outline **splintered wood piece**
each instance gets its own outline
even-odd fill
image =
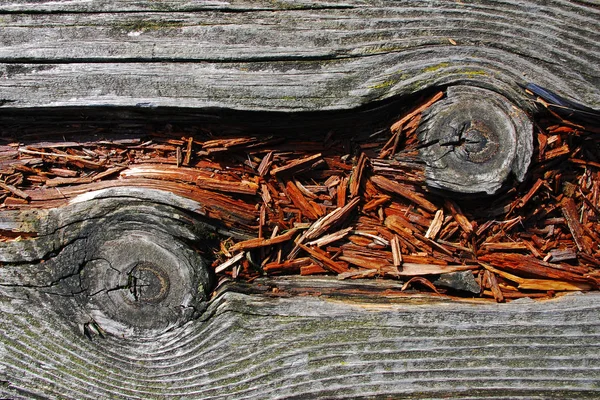
[[[67,160],[90,160],[93,158],[89,156],[73,155],[66,154],[64,153],[46,152],[31,150],[24,148],[19,148],[17,152],[30,155],[37,155],[41,156],[52,157],[63,158]]]
[[[307,246],[311,246],[322,247],[342,239],[346,236],[352,231],[353,227],[348,227],[321,237],[320,238],[306,243]]]
[[[492,251],[518,251],[529,250],[529,247],[523,242],[486,242],[481,245],[485,250]]]
[[[504,302],[505,300],[504,296],[498,284],[496,277],[492,271],[488,270],[484,270],[484,282],[485,282],[484,286],[490,288],[494,298],[498,302]]]
[[[334,261],[329,257],[325,251],[320,250],[317,248],[311,248],[302,244],[298,244],[299,247],[306,252],[320,265],[324,268],[332,272],[339,274],[346,272],[348,269],[346,266],[338,262]]]
[[[245,257],[245,253],[243,252],[234,256],[220,265],[216,266],[214,270],[216,274],[223,272],[229,268],[232,267],[238,263]]]
[[[251,239],[237,243],[230,248],[229,251],[234,252],[242,250],[246,250],[269,246],[277,244],[283,243],[292,239],[298,230],[296,229],[291,229],[281,235],[269,239],[259,238]]]
[[[303,276],[312,275],[316,275],[329,273],[330,272],[326,269],[317,264],[311,264],[306,266],[302,266],[300,269],[300,274]]]
[[[316,163],[323,162],[321,153],[320,153],[309,156],[300,159],[296,159],[280,167],[273,168],[270,172],[271,175],[274,176],[282,174],[294,174],[312,168]]]
[[[395,146],[399,140],[400,135],[402,131],[402,127],[400,124],[395,131],[393,131],[392,135],[382,148],[378,156],[378,158],[382,159],[387,157],[388,156],[393,155],[395,148]]]
[[[350,198],[353,198],[357,196],[359,192],[364,170],[367,160],[365,153],[361,153],[358,160],[357,164],[353,170],[350,180]]]
[[[96,181],[101,180],[108,177],[116,174],[128,168],[124,166],[117,166],[115,167],[109,168],[104,171],[100,172],[96,174],[91,177],[92,181]]]
[[[263,268],[264,273],[272,274],[286,273],[293,274],[300,273],[302,268],[307,266],[314,265],[312,260],[308,257],[305,257],[292,260],[287,260],[283,262],[275,262],[267,263]]]
[[[340,208],[344,207],[346,204],[346,195],[348,187],[349,179],[348,177],[343,177],[337,187],[336,195],[337,199],[337,207]]]
[[[362,207],[363,212],[368,212],[374,210],[383,205],[387,203],[391,200],[391,197],[386,195],[380,195],[377,197],[372,199],[366,204]]]
[[[300,238],[296,241],[297,245],[295,249],[290,253],[289,258],[294,258],[297,252],[298,244],[304,243],[304,241],[317,238],[334,226],[344,223],[352,212],[358,205],[361,199],[357,197],[353,199],[347,204],[344,207],[338,208],[314,222]]]
[[[300,211],[304,216],[311,220],[315,220],[320,217],[316,212],[313,207],[303,195],[293,181],[288,181],[286,184],[286,193],[288,197],[292,202]]]
[[[536,182],[534,184],[530,189],[526,195],[521,198],[518,202],[517,207],[520,208],[524,207],[537,192],[541,186],[546,182],[539,178],[538,178]]]
[[[309,199],[314,200],[318,199],[318,196],[314,193],[307,189],[302,183],[298,181],[294,181],[297,188],[301,191],[303,195]]]
[[[565,144],[561,146],[554,149],[548,150],[545,153],[545,159],[546,161],[568,154],[570,154],[571,151],[568,144]]]
[[[15,195],[16,196],[21,198],[25,200],[29,200],[30,199],[30,195],[19,189],[14,186],[6,184],[0,181],[0,189],[6,190],[7,191]]]
[[[569,158],[569,162],[571,162],[575,164],[582,165],[591,166],[596,168],[600,168],[600,162],[597,162],[579,159],[573,158]]]
[[[422,251],[427,251],[429,246],[428,246],[421,240],[416,237],[415,230],[406,227],[406,223],[404,219],[397,215],[391,215],[385,219],[384,223],[386,227],[397,234],[401,238],[408,243],[418,248]]]
[[[444,219],[444,214],[442,209],[436,211],[434,218],[429,226],[429,227],[425,235],[426,238],[434,240],[437,235],[442,227]]]
[[[455,220],[463,230],[465,233],[470,234],[473,232],[473,227],[471,223],[464,215],[457,204],[453,200],[445,199],[445,205],[452,215]]]
[[[191,161],[192,153],[193,141],[193,137],[189,137],[187,141],[186,153],[185,158],[183,162],[184,165],[189,165]]]
[[[253,137],[245,137],[241,138],[234,138],[218,139],[206,141],[202,144],[202,149],[227,149],[231,148],[236,147],[246,146],[254,144],[258,142],[257,138]],[[187,143],[189,146],[189,139]]]
[[[414,258],[403,255],[403,261],[401,269],[396,268],[390,260],[392,259],[391,253],[389,259],[379,259],[367,254],[363,255],[356,253],[344,251],[344,255],[340,256],[339,259],[366,269],[370,269],[376,267],[381,270],[387,269],[390,274],[398,277],[403,276],[434,275],[476,269],[478,266],[458,265],[448,265],[408,262]]]
[[[574,200],[571,198],[565,198],[561,204],[561,210],[564,217],[578,249],[586,254],[591,255],[592,251],[583,233],[583,229],[579,221],[579,218],[576,206]]]
[[[269,169],[271,166],[273,159],[274,152],[272,151],[271,151],[265,155],[262,159],[257,169],[258,174],[262,177],[263,177],[268,173]]]
[[[397,268],[401,267],[403,261],[402,256],[400,245],[400,240],[398,236],[397,235],[393,235],[393,237],[390,242],[391,252],[392,250],[392,255],[393,265]]]
[[[264,203],[267,207],[272,201],[272,197],[268,187],[266,184],[261,184],[260,189],[261,187],[261,196]]]
[[[49,167],[48,172],[56,176],[61,177],[76,177],[80,174],[79,173],[78,171],[71,170],[63,168],[50,168]]]
[[[532,258],[534,257],[513,253],[494,253],[484,255],[479,257],[480,261],[490,264],[501,270],[507,270],[528,277],[537,277],[549,279],[553,279],[571,282],[588,282],[591,280],[582,274],[566,270],[562,265],[555,265]]]
[[[416,192],[413,187],[406,186],[390,180],[382,176],[377,175],[372,177],[371,176],[371,181],[377,186],[382,189],[399,195],[404,198],[416,204],[431,213],[435,213],[438,208],[432,203]]]
[[[548,291],[552,290],[561,291],[569,291],[590,290],[594,288],[591,284],[580,282],[570,282],[554,280],[523,278],[506,272],[495,268],[488,264],[484,263],[480,263],[484,268],[510,281],[517,283],[519,289],[528,290],[535,290]]]
[[[402,118],[391,126],[390,129],[393,133],[399,131],[406,122],[416,115],[421,113],[443,97],[445,92],[441,91],[438,92],[425,102],[407,114]]]

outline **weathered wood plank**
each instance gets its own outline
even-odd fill
[[[523,299],[503,305],[481,300],[456,301],[441,295],[420,295],[404,291],[402,282],[394,280],[340,281],[334,278],[301,278],[259,279],[251,283],[226,283],[218,287],[210,303],[205,298],[207,279],[201,248],[215,230],[202,221],[202,203],[162,191],[117,187],[78,196],[63,208],[0,213],[0,227],[38,234],[35,238],[0,242],[0,395],[11,398],[57,398],[66,399],[111,398],[158,399],[171,398],[329,398],[403,396],[418,398],[594,398],[598,396],[600,319],[598,293],[577,294],[546,301]]]
[[[600,13],[596,7],[566,2],[544,3],[487,2],[483,4],[437,2],[355,2],[336,5],[317,2],[299,4],[300,9],[283,5],[265,7],[263,3],[233,2],[202,12],[203,7],[213,8],[213,3],[197,3],[198,13],[144,12],[156,2],[138,2],[110,7],[108,1],[95,6],[84,2],[42,2],[37,9],[54,13],[36,13],[33,4],[15,5],[9,2],[0,6],[3,11],[0,51],[1,97],[6,105],[14,107],[82,105],[137,105],[211,107],[270,110],[345,109],[434,86],[461,83],[492,88],[525,107],[518,83],[533,82],[596,107],[600,104],[599,76],[596,67],[600,58]],[[160,6],[164,11],[191,7],[189,2]],[[83,13],[79,7],[89,7]]]
[[[398,281],[364,283],[298,279],[256,280],[252,285],[226,285],[204,310],[206,284],[198,231],[219,232],[198,221],[205,216],[201,197],[186,199],[146,189],[114,188],[81,198],[68,206],[68,213],[57,209],[1,213],[0,229],[22,232],[26,238],[0,244],[0,398],[346,398],[350,397],[477,398],[598,398],[600,382],[598,294],[574,295],[540,303],[525,299],[506,304],[454,302],[420,296],[406,297]],[[31,107],[104,106],[225,108],[289,111],[347,109],[437,86],[464,84],[496,90],[526,110],[533,108],[522,96],[521,85],[531,81],[596,108],[600,105],[600,11],[595,2],[531,1],[444,2],[374,1],[321,2],[220,1],[0,1],[0,106],[6,109],[1,118],[17,132]],[[136,310],[136,302],[165,301],[160,321],[151,322],[152,309]],[[150,115],[127,110],[139,125]],[[173,286],[173,298],[167,296],[166,277]],[[294,114],[279,125],[284,132],[288,121],[304,114]],[[188,289],[196,298],[179,298]],[[168,115],[169,109],[157,109],[156,114]],[[150,283],[151,293],[138,280]],[[83,204],[92,199],[95,209]],[[320,125],[324,116],[313,119]]]
[[[336,1],[286,0],[277,2],[261,0],[250,2],[243,0],[224,1],[214,0],[198,0],[194,1],[184,0],[166,0],[158,2],[151,0],[125,0],[117,2],[113,0],[102,0],[90,2],[85,0],[55,1],[51,0],[31,1],[21,1],[1,0],[0,5],[0,10],[6,12],[29,12],[33,13],[56,12],[85,12],[89,13],[108,12],[138,12],[142,11],[159,12],[190,11],[218,10],[233,11],[240,11],[251,10],[255,11],[268,10],[311,9],[344,8],[352,7],[349,3]]]
[[[378,304],[366,303],[356,296],[353,301],[333,296],[318,297],[270,298],[266,295],[242,294],[228,291],[214,300],[208,312],[201,318],[152,340],[125,340],[112,337],[87,339],[74,325],[61,319],[56,310],[2,296],[0,320],[0,392],[3,397],[80,399],[125,397],[134,399],[197,398],[377,398],[381,397],[534,399],[597,398],[600,363],[598,343],[600,335],[598,295],[574,295],[546,302],[520,301],[502,305],[439,302],[425,299],[380,298]],[[280,291],[307,284],[323,291],[330,283],[312,281],[292,284],[279,281]],[[278,286],[278,281],[262,281],[264,290]],[[347,282],[346,288],[359,286]]]

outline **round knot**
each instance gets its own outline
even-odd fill
[[[144,261],[136,264],[127,275],[127,287],[130,291],[123,291],[126,295],[124,300],[136,303],[157,303],[165,299],[169,293],[170,283],[168,274],[159,266],[152,262]]]
[[[427,185],[433,188],[462,193],[483,193],[493,194],[503,185],[511,173],[519,181],[523,180],[531,158],[533,146],[532,124],[526,114],[501,95],[486,89],[464,86],[448,87],[446,98],[436,103],[425,112],[417,134],[421,144],[420,154],[426,165],[425,173]]]
[[[136,204],[114,208],[114,203],[108,202],[110,212],[102,218],[103,223],[95,227],[86,239],[86,259],[81,270],[81,281],[85,290],[80,296],[80,302],[88,314],[104,331],[120,337],[152,337],[185,323],[198,316],[206,307],[208,294],[211,288],[211,279],[205,262],[200,254],[190,243],[198,243],[196,233],[188,218],[168,206]],[[98,205],[105,205],[99,200]]]
[[[492,159],[499,149],[499,144],[496,137],[491,129],[483,122],[479,120],[475,120],[467,123],[462,132],[459,133],[460,137],[460,143],[454,150],[457,154],[457,156],[465,161],[469,161],[475,163],[484,163]]]

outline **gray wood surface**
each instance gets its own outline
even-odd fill
[[[523,300],[505,304],[481,304],[455,303],[416,297],[408,299],[378,296],[375,303],[339,296],[271,298],[265,295],[239,293],[234,289],[216,297],[206,314],[182,327],[152,339],[87,338],[53,309],[48,309],[32,300],[0,296],[0,392],[3,397],[22,399],[38,398],[83,399],[113,398],[156,399],[373,398],[399,398],[556,399],[575,398],[594,399],[600,397],[599,320],[599,295],[572,295],[556,300],[541,302]],[[329,283],[311,280],[303,284],[317,289]],[[265,289],[277,286],[277,282],[260,282]],[[356,283],[335,284],[339,289]]]
[[[168,262],[168,253],[183,255],[201,267],[197,245],[219,230],[206,225],[200,203],[152,190],[111,188],[59,209],[0,212],[0,230],[23,232],[24,239],[0,243],[0,397],[19,399],[43,398],[60,399],[396,398],[559,399],[600,397],[600,314],[598,293],[574,294],[545,302],[523,299],[506,304],[462,301],[400,292],[401,281],[343,281],[311,278],[259,279],[251,284],[223,283],[209,302],[200,287],[189,288],[192,298],[172,300],[193,307],[161,326],[147,325],[148,309],[137,314],[134,306],[107,293],[126,291],[141,298],[130,281],[115,281],[89,271],[122,254]],[[342,1],[92,1],[0,1],[0,119],[15,132],[32,108],[108,106],[218,108],[287,111],[348,109],[438,86],[464,84],[495,90],[528,111],[534,109],[518,85],[533,82],[591,107],[600,108],[600,8],[596,1]],[[205,279],[181,277],[173,280],[203,286]],[[145,245],[145,251],[135,253],[135,239],[160,245]],[[102,301],[89,301],[92,288],[106,296]],[[128,310],[125,315],[115,311],[113,300]],[[128,276],[130,264],[112,270]],[[160,239],[142,235],[151,229]],[[155,110],[162,120],[169,110]],[[123,240],[118,232],[134,233]],[[52,118],[61,119],[64,114],[52,112]]]
[[[155,1],[125,2],[49,1],[21,2],[1,1],[0,6],[0,97],[5,107],[116,105],[214,107],[261,110],[345,109],[435,86],[460,83],[492,88],[518,103],[524,103],[519,83],[533,82],[594,107],[600,106],[600,83],[598,69],[600,58],[600,10],[595,2],[541,1],[515,2],[510,1],[462,2],[431,1],[263,2],[246,1],[218,2]]]
[[[63,399],[122,398],[142,399],[275,398],[557,398],[597,398],[600,394],[600,315],[598,294],[573,294],[552,300],[536,301],[527,298],[505,304],[471,300],[456,301],[446,297],[402,292],[402,281],[385,280],[341,281],[334,278],[295,277],[257,280],[248,284],[222,281],[208,302],[199,285],[206,285],[201,245],[215,231],[203,221],[202,204],[165,192],[136,188],[113,188],[78,196],[60,209],[0,212],[0,229],[37,235],[33,238],[0,242],[0,397],[20,399],[39,398]],[[137,288],[125,279],[130,268],[150,263],[172,290],[165,296],[143,295],[127,300]]]

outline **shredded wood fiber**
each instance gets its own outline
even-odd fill
[[[584,127],[548,114],[537,122],[534,158],[527,181],[490,198],[453,200],[427,191],[415,133],[423,110],[441,97],[440,93],[409,108],[388,131],[363,141],[356,138],[366,136],[347,132],[285,138],[263,135],[219,135],[218,139],[199,128],[193,136],[186,130],[169,129],[140,131],[138,137],[124,140],[60,141],[44,139],[43,131],[35,139],[0,138],[0,202],[2,209],[57,208],[79,193],[119,185],[165,189],[200,202],[206,215],[232,229],[245,232],[251,239],[239,242],[225,237],[210,256],[217,273],[248,281],[263,275],[303,274],[336,274],[340,279],[383,278],[402,280],[404,290],[434,291],[451,296],[486,297],[501,301],[522,297],[546,297],[562,291],[599,289],[600,279],[600,139],[596,127]],[[481,289],[479,295],[436,285],[439,275],[464,271],[470,272]],[[0,232],[0,240],[28,240],[14,232]]]

